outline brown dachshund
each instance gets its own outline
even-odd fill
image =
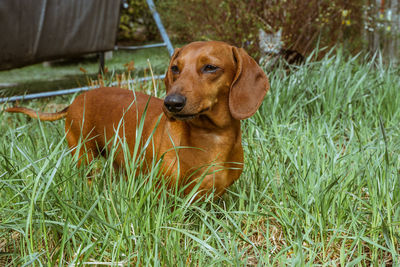
[[[152,161],[162,159],[162,177],[168,177],[168,187],[173,188],[184,188],[185,195],[198,185],[196,199],[212,191],[219,197],[240,175],[243,168],[243,151],[241,141],[241,126],[240,121],[253,115],[260,106],[269,87],[269,82],[264,72],[250,56],[241,48],[237,48],[222,42],[212,41],[208,42],[194,42],[175,50],[165,76],[166,96],[164,100],[141,93],[114,87],[96,89],[79,95],[69,107],[57,113],[38,113],[30,109],[15,107],[5,111],[23,113],[35,118],[51,121],[66,117],[65,130],[68,143],[74,154],[79,147],[79,164],[83,161],[90,162],[95,157],[111,150],[112,142],[108,141],[117,136],[126,142],[132,155],[136,142],[139,137],[141,146],[147,142],[145,157],[145,161],[149,167]],[[124,167],[124,153],[117,152],[114,163],[117,167]],[[147,106],[141,137],[136,136],[138,125]],[[83,139],[84,145],[77,146]],[[151,142],[147,143],[150,136]]]

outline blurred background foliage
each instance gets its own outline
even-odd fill
[[[258,58],[260,54],[258,39],[258,30],[262,29],[268,33],[273,33],[282,28],[285,48],[297,51],[306,56],[318,46],[323,47],[343,46],[346,50],[353,54],[363,51],[382,51],[390,58],[398,58],[399,52],[399,28],[400,21],[398,0],[311,0],[305,1],[293,0],[161,0],[156,0],[155,4],[173,43],[185,43],[197,40],[222,40],[247,49],[254,57]],[[126,0],[128,8],[121,8],[121,21],[118,38],[118,43],[135,43],[147,41],[159,41],[160,37],[145,0]]]

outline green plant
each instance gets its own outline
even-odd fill
[[[158,178],[156,161],[149,174],[140,171],[140,161],[132,161],[126,179],[123,174],[113,173],[111,159],[99,160],[86,167],[76,168],[64,140],[63,122],[40,122],[17,115],[0,113],[0,253],[0,263],[42,265],[93,264],[171,266],[202,265],[231,266],[256,265],[262,266],[307,265],[336,266],[341,265],[375,266],[400,264],[400,123],[399,69],[392,66],[384,66],[379,58],[368,63],[357,57],[346,58],[332,51],[322,60],[307,63],[292,70],[289,75],[283,68],[269,74],[271,88],[258,112],[243,123],[242,131],[245,154],[245,168],[241,177],[220,200],[188,204],[191,198],[169,193],[162,186],[160,197],[154,189]],[[141,89],[150,94],[155,90],[162,96],[162,84],[143,83]],[[28,102],[29,107],[41,108],[48,100]],[[87,180],[87,175],[93,175],[91,184]]]
[[[151,13],[145,0],[127,0],[127,7],[121,7],[120,16],[120,21],[117,39],[119,42],[132,44],[133,43],[142,43],[146,41],[160,40],[158,30]]]

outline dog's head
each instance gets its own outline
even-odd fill
[[[242,48],[238,48],[222,42],[212,41],[208,42],[194,42],[175,50],[170,62],[165,79],[167,94],[164,100],[164,112],[169,119],[188,120],[204,116],[228,116],[238,120],[246,119],[254,114],[260,106],[265,95],[269,88],[269,82],[264,72],[252,58]]]

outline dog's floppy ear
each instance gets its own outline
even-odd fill
[[[176,58],[181,50],[181,48],[176,48],[170,60],[170,62],[167,71],[165,75],[164,82],[166,87],[166,91],[168,92],[171,84],[173,82],[172,77],[171,68],[173,60]]]
[[[229,108],[232,115],[235,119],[240,120],[248,118],[254,114],[261,104],[266,93],[269,89],[270,85],[267,77],[263,71],[255,61],[254,59],[249,56],[243,48],[232,47],[233,51],[233,55],[237,63],[236,74],[231,85],[229,96]]]

